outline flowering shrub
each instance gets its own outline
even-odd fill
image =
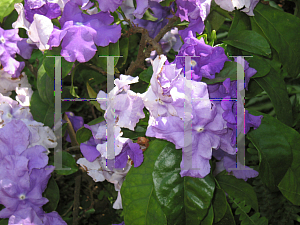
[[[300,68],[299,5],[297,1],[168,0],[5,0],[0,2],[0,203],[0,224],[32,224],[36,225],[85,224],[157,225],[172,224],[231,224],[255,225],[260,224],[300,224],[300,116],[300,99],[299,90]]]

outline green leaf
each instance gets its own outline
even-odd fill
[[[252,186],[243,180],[242,179],[238,179],[235,177],[231,175],[226,175],[221,173],[216,176],[216,178],[221,188],[230,196],[234,198],[237,198],[241,200],[245,200],[246,204],[250,206],[256,211],[258,211],[258,203],[256,194]]]
[[[48,76],[43,65],[42,64],[38,71],[37,76],[38,74],[37,81],[37,87],[39,94],[39,95],[43,101],[49,105],[53,105],[54,106],[55,99],[54,94],[54,80]]]
[[[216,223],[220,221],[225,215],[227,210],[227,202],[225,193],[222,189],[216,188],[213,200],[214,222]]]
[[[237,33],[233,33],[230,38],[227,39],[223,41],[223,42],[227,44],[246,51],[260,55],[267,56],[271,55],[271,50],[269,44],[265,38],[259,34],[254,31],[248,30],[243,30],[245,31],[240,31]]]
[[[241,66],[242,65],[235,63],[237,62],[231,61],[226,61],[223,68],[220,72],[216,74],[214,79],[208,79],[204,78],[203,77],[202,82],[204,82],[207,84],[213,84],[217,83],[222,82],[228,78],[230,78],[231,81],[237,80],[237,66]]]
[[[165,0],[159,3],[161,4],[161,5],[166,7],[170,6],[171,3],[175,1],[173,0]]]
[[[53,48],[52,50],[48,50],[44,52],[44,58],[43,63],[45,70],[47,73],[47,75],[53,79],[54,79],[55,69],[55,58],[53,57],[46,57],[49,56],[60,56],[61,48]],[[69,62],[64,59],[64,57],[61,57],[61,71],[62,79],[66,77],[70,72],[74,64],[74,62]]]
[[[268,225],[268,219],[265,217],[260,217],[260,213],[256,213],[250,217],[248,214],[250,212],[251,208],[249,205],[245,205],[245,201],[240,202],[238,199],[232,199],[231,197],[231,201],[233,202],[233,208],[236,208],[235,214],[238,215],[240,215],[239,220],[241,221],[241,225]]]
[[[100,117],[98,118],[93,120],[88,123],[88,125],[91,125],[89,126],[97,124],[105,120],[105,118],[104,117]]]
[[[59,202],[60,196],[59,188],[54,178],[52,176],[49,180],[47,187],[47,188],[43,194],[43,197],[47,198],[50,201],[45,205],[43,206],[44,212],[45,210],[48,214],[49,213],[56,210],[57,206]]]
[[[214,217],[214,213],[213,206],[211,205],[205,218],[201,221],[200,225],[212,225],[213,223]]]
[[[77,130],[76,135],[76,139],[79,144],[83,143],[87,141],[92,137],[92,133],[91,130],[88,129],[84,127],[81,127],[81,128]]]
[[[78,67],[78,73],[76,71],[76,75],[78,74],[82,78],[84,82],[84,83],[89,82],[90,85],[98,85],[103,83],[106,82],[107,79],[108,78],[97,71],[90,69],[85,69],[87,68],[79,69]]]
[[[269,115],[258,112],[252,110],[248,110],[250,114],[257,116],[258,115],[264,115],[260,126],[257,129],[249,131],[247,135],[248,138],[259,152],[259,175],[266,186],[272,191],[278,191],[277,186],[285,174],[292,163],[292,152],[300,151],[299,140],[299,134],[289,127],[282,123],[278,120]]]
[[[148,10],[150,9],[146,10],[142,18],[144,20],[152,21],[156,21],[159,19],[153,16],[153,14]]]
[[[0,225],[7,225],[8,223],[8,219],[1,219],[0,221]]]
[[[233,216],[231,208],[227,201],[226,202],[227,209],[226,212],[224,216],[219,222],[215,223],[215,225],[233,225],[237,224],[235,222],[235,220]]]
[[[151,78],[153,74],[153,69],[151,65],[150,67],[149,67],[145,70],[139,74],[139,78],[144,81],[148,83],[150,83]]]
[[[124,182],[121,189],[122,201],[123,208],[124,212],[124,218],[125,224],[136,225],[147,225],[158,224],[162,225],[167,224],[166,217],[161,208],[155,197],[154,189],[154,185],[152,177],[152,173],[156,159],[162,150],[169,142],[157,139],[152,141],[147,149],[144,154],[144,161],[141,166],[136,168],[132,167],[128,173]]]
[[[224,22],[226,18],[227,17],[225,17],[216,11],[215,10],[211,10],[207,18],[207,19],[209,22],[211,26],[211,30],[212,29],[216,31],[219,29]]]
[[[300,36],[298,31],[300,26],[300,19],[288,13],[277,10],[270,6],[258,3],[254,10],[255,17],[251,17],[251,22],[252,26],[255,31],[263,33],[272,47],[278,52],[280,60],[285,68],[286,68],[290,76],[294,77],[298,75],[300,71],[300,65],[296,59],[300,59]]]
[[[1,24],[4,18],[5,17],[9,15],[14,9],[14,4],[22,2],[22,0],[1,0],[0,5],[0,22]]]
[[[60,175],[69,175],[74,173],[78,171],[78,168],[74,158],[71,154],[65,151],[62,151],[62,168],[70,168],[70,170],[55,170],[56,173]],[[55,157],[51,156],[49,158],[49,165],[54,165],[54,158]]]
[[[180,163],[182,159],[182,151],[175,149],[174,144],[166,142],[169,143],[164,146],[155,163],[153,174],[153,178],[155,191],[158,201],[167,217],[169,224],[199,224],[205,217],[209,209],[213,195],[215,183],[211,175],[208,175],[204,178],[195,178],[187,176],[183,177],[179,174],[180,170]]]
[[[124,137],[128,138],[133,139],[140,137],[144,137],[146,132],[146,128],[138,125],[136,126],[134,131],[124,128],[122,128],[123,136]]]
[[[97,66],[101,67],[104,71],[107,71],[107,57],[98,57],[101,56],[120,56],[120,52],[119,41],[115,43],[110,43],[108,46],[104,47],[97,46],[98,52],[97,50],[97,55],[93,58]],[[120,57],[114,57],[114,66],[116,66]]]
[[[252,76],[251,79],[255,78],[260,77],[266,76],[270,71],[271,65],[267,62],[271,60],[269,60],[259,56],[255,55],[253,57],[249,57],[247,60],[247,63],[248,61],[250,67],[256,69],[257,73]]]
[[[39,95],[38,91],[35,91],[32,96],[31,98],[30,107],[30,111],[32,114],[35,121],[41,122],[46,126],[52,127],[54,123],[54,106],[52,105],[50,105],[44,102]]]
[[[93,99],[97,98],[97,94],[89,84],[88,81],[86,84],[88,92],[88,94],[90,98],[95,98]],[[95,106],[97,110],[102,112],[105,111],[101,109],[100,104],[96,101],[90,101],[91,104]]]
[[[266,91],[274,107],[278,120],[279,120],[289,126],[292,126],[293,124],[292,106],[290,101],[289,98],[287,90],[283,77],[280,76],[275,69],[271,68],[269,74],[263,77],[257,78],[255,78],[255,81],[260,85],[262,89]]]
[[[117,67],[119,68],[125,65],[126,61],[127,61],[129,46],[129,38],[123,38],[119,40],[120,44],[120,55],[124,57],[120,57],[118,63],[117,62]]]

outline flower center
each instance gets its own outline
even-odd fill
[[[21,194],[19,197],[20,200],[23,200],[27,197],[23,194]]]
[[[74,23],[78,26],[83,26],[83,23],[79,22]]]
[[[5,42],[5,40],[3,36],[0,38],[0,40],[2,43],[3,45]]]
[[[160,98],[158,102],[160,103],[158,104],[164,105],[164,103]]]
[[[197,62],[195,60],[191,60],[191,66],[193,67],[197,65]]]
[[[204,128],[202,127],[200,127],[196,129],[198,133],[200,133],[204,131]]]

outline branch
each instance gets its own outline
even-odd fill
[[[169,21],[168,24],[161,29],[154,39],[149,37],[148,31],[144,28],[140,27],[132,27],[130,31],[127,33],[139,33],[143,34],[141,39],[138,53],[137,58],[133,63],[132,61],[128,69],[125,73],[125,74],[130,75],[132,75],[137,68],[143,68],[144,62],[146,58],[150,57],[150,54],[152,50],[156,50],[157,54],[159,55],[163,53],[162,49],[159,43],[159,42],[163,37],[166,33],[172,29],[174,24],[179,18],[180,17],[174,16],[171,18],[166,18],[170,20]],[[147,43],[150,44],[144,52],[145,48]]]

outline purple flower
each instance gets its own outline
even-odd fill
[[[249,113],[248,110],[245,110],[245,134],[247,134],[252,126],[255,130],[256,129],[260,126],[261,122],[261,121],[263,117],[262,115],[258,116],[255,116]]]
[[[196,31],[199,35],[200,34],[204,31],[205,26],[203,21],[202,20],[200,16],[198,19],[190,19],[190,23],[186,29],[182,30],[179,31],[179,35],[181,36],[183,40],[188,37],[189,32],[192,31],[194,37],[196,37]]]
[[[231,172],[235,177],[239,179],[244,179],[246,182],[248,178],[252,178],[258,176],[259,174],[257,171],[253,170],[249,170],[250,168],[246,166],[246,169],[244,170],[234,170],[231,168],[236,168],[236,154],[232,155],[228,154],[220,149],[213,151],[213,155],[217,160],[221,160],[218,162],[216,162],[216,167],[215,171],[213,171],[214,176],[218,175],[217,174],[225,169],[226,169],[227,172]]]
[[[166,33],[160,41],[161,46],[164,53],[165,54],[169,52],[172,48],[174,49],[177,53],[182,45],[182,43],[178,34],[178,28],[175,27],[170,31]]]
[[[177,8],[176,16],[180,17],[181,21],[187,20],[185,21],[191,21],[188,19],[192,19],[197,20],[200,16],[203,22],[204,21],[210,11],[211,0],[176,0]]]
[[[136,19],[132,22],[140,27],[143,27],[148,30],[150,38],[154,38],[159,32],[168,22],[167,18],[171,16],[170,9],[170,7],[162,7],[159,3],[155,2],[149,1],[149,6],[153,12],[153,16],[158,19],[156,21],[152,21],[140,19]]]
[[[4,30],[0,27],[0,61],[3,67],[3,70],[8,73],[12,75],[13,79],[19,77],[21,72],[26,64],[24,62],[20,62],[14,59],[16,53],[20,54],[20,50],[18,47],[18,42],[22,41],[18,34],[18,29]]]
[[[61,15],[61,11],[60,6],[56,3],[52,3],[43,1],[43,3],[39,1],[36,3],[33,2],[29,0],[25,0],[24,3],[25,3],[24,6],[25,18],[31,23],[33,22],[33,18],[34,14],[38,14],[43,15],[49,18],[49,19],[53,19],[58,17]]]
[[[249,67],[249,63],[245,60],[244,59],[245,65],[244,65],[245,81],[245,89],[248,90],[248,85],[251,77],[257,73],[257,71],[253,68]],[[234,61],[237,62],[237,58],[235,58]]]
[[[115,159],[115,167],[118,168],[125,168],[128,160],[128,156],[131,158],[134,163],[134,167],[139,167],[143,161],[144,157],[143,156],[143,152],[140,148],[139,144],[135,143],[127,142],[123,147],[122,151],[121,152]]]
[[[100,7],[101,11],[107,11],[114,12],[120,5],[121,7],[121,5],[124,0],[113,0],[109,1],[103,0],[97,0],[99,4],[99,9]]]
[[[222,47],[213,47],[206,45],[203,38],[199,40],[193,36],[192,31],[189,31],[188,36],[184,41],[185,42],[182,46],[178,54],[180,56],[201,56],[199,57],[192,58],[192,79],[197,81],[201,81],[202,77],[205,77],[211,79],[215,78],[215,73],[219,73],[222,69],[224,65],[225,61],[229,61],[226,56]],[[178,68],[184,68],[184,57],[178,57],[174,60]]]
[[[121,36],[121,25],[110,25],[115,19],[107,12],[102,11],[96,14],[90,15],[85,14],[79,9],[80,4],[76,2],[70,1],[65,6],[64,11],[60,20],[62,31],[55,27],[48,42],[51,47],[55,47],[59,46],[62,40],[61,48],[62,46],[61,54],[67,61],[72,62],[76,60],[80,62],[87,62],[94,56],[97,50],[96,45],[104,47],[111,43],[116,43]],[[88,7],[89,5],[84,6]]]
[[[146,117],[143,111],[144,105],[143,101],[139,94],[133,92],[133,91],[129,90],[130,88],[129,84],[136,83],[138,82],[138,77],[135,78],[128,75],[120,75],[120,79],[116,79],[114,82],[116,86],[111,91],[108,95],[108,99],[106,99],[107,94],[102,91],[98,92],[97,98],[101,108],[106,111],[104,116],[107,121],[112,121],[115,125],[133,130],[140,118]]]

